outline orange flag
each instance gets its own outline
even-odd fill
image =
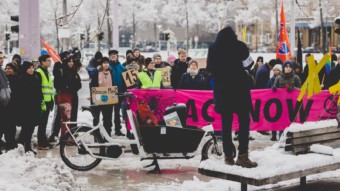
[[[45,47],[48,53],[51,57],[54,62],[61,62],[60,56],[59,55],[50,45],[45,42],[46,41],[41,40],[42,45]]]
[[[282,62],[285,62],[286,60],[290,59],[291,55],[290,43],[289,42],[286,27],[286,22],[284,12],[284,10],[283,1],[282,4],[280,16],[280,27],[278,43],[276,49],[276,58],[279,59],[277,58],[281,59]]]

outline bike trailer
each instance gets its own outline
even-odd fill
[[[143,139],[143,147],[146,153],[190,153],[196,151],[202,139],[205,134],[205,131],[199,128],[182,128],[166,126],[151,126],[146,127],[141,126],[140,129],[141,136]]]

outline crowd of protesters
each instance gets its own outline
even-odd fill
[[[44,150],[51,148],[53,143],[68,130],[64,122],[77,120],[78,102],[78,92],[82,87],[78,72],[81,67],[80,52],[77,48],[73,50],[60,53],[61,60],[55,63],[53,69],[53,76],[48,70],[51,66],[52,61],[49,55],[45,54],[40,56],[38,60],[29,61],[21,61],[20,55],[14,55],[11,61],[0,72],[0,79],[1,91],[0,114],[4,120],[0,129],[0,139],[4,134],[5,150],[16,148],[18,143],[22,144],[27,152],[31,151],[36,153],[31,146],[31,140],[35,127],[38,126],[37,139],[37,150]],[[188,57],[187,52],[181,48],[178,52],[178,58],[174,60],[168,58],[167,63],[158,52],[151,57],[145,58],[138,49],[126,50],[126,60],[123,64],[118,60],[119,54],[117,50],[110,50],[105,57],[100,51],[96,52],[86,68],[90,77],[89,90],[93,87],[100,87],[117,86],[120,93],[125,92],[129,88],[149,89],[154,88],[165,88],[199,90],[213,90],[214,84],[211,75],[205,68],[200,68],[197,61]],[[289,91],[300,88],[308,76],[308,64],[303,68],[302,63],[297,63],[294,56],[283,63],[277,59],[272,59],[266,62],[260,55],[256,60],[252,68],[247,71],[247,80],[251,89],[259,89],[270,88],[274,91],[278,88],[285,88]],[[122,131],[120,111],[122,111],[124,121],[126,117],[124,100],[119,99],[117,104],[99,106],[94,109],[95,117],[92,122],[94,126],[98,125],[101,113],[103,117],[103,124],[109,135],[111,135],[114,123],[114,136],[125,136]],[[332,56],[332,69],[329,74],[322,70],[319,75],[323,89],[327,89],[339,81],[338,71],[340,67],[334,64],[337,58]],[[136,85],[130,87],[126,87],[121,73],[134,68],[138,72]],[[169,71],[171,85],[164,86],[160,68],[165,68]],[[54,110],[51,133],[46,133],[46,128],[49,118],[49,113]],[[16,126],[21,126],[19,138],[15,139],[16,131]],[[4,55],[0,51],[0,65],[2,68]],[[276,132],[272,132],[271,140],[277,141]],[[131,133],[128,130],[126,136],[131,137]],[[2,98],[7,95],[7,100]],[[15,116],[15,120],[9,116]],[[91,98],[90,103],[94,104]],[[260,132],[267,135],[267,132]]]

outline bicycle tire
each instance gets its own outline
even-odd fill
[[[214,139],[212,138],[208,140],[204,145],[201,152],[201,161],[208,160],[206,159],[213,158],[210,156],[214,156],[213,157],[218,160],[223,159],[224,159],[224,155],[221,142],[218,142],[218,146],[219,148],[220,146],[219,151],[216,151],[215,147],[214,149]],[[233,152],[236,153],[235,147],[233,144]]]
[[[60,138],[60,155],[63,161],[66,165],[72,169],[80,171],[86,171],[90,170],[94,168],[100,163],[102,159],[95,158],[88,154],[86,150],[80,144],[81,148],[79,149],[72,138],[70,133],[68,132]],[[102,143],[104,142],[102,138],[98,132],[93,132],[87,136],[85,140],[83,141],[88,141]],[[75,137],[78,137],[81,133],[85,133],[93,128],[90,127],[82,126],[80,127],[75,127],[70,130]],[[105,148],[103,147],[96,147],[98,153],[93,152],[91,152],[100,156],[104,156],[105,154]],[[68,154],[72,152],[76,152],[74,156],[71,156]],[[86,158],[92,159],[91,162],[87,163],[88,160]],[[85,164],[81,164],[82,162],[86,162]]]

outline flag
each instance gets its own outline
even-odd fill
[[[247,34],[246,33],[247,29],[246,31],[246,27],[245,25],[242,29],[242,34],[243,40],[246,44],[246,40]]]
[[[48,53],[51,57],[54,62],[61,62],[60,56],[59,55],[50,45],[45,42],[46,41],[41,40],[41,44],[45,47]]]
[[[300,93],[297,99],[300,102],[307,91],[307,98],[309,99],[313,94],[317,94],[321,92],[322,91],[321,88],[320,81],[318,75],[318,74],[324,66],[329,59],[330,57],[327,53],[321,60],[318,65],[315,61],[313,54],[307,58],[308,66],[308,76],[305,82],[301,88],[300,89]]]
[[[336,84],[330,87],[329,90],[330,93],[335,96],[338,95],[339,95],[340,91],[340,79],[339,82]],[[340,104],[340,98],[339,96],[337,104]]]
[[[326,63],[326,73],[329,74],[331,70],[331,63],[332,49],[332,43],[330,42],[329,52],[330,58]]]
[[[297,62],[302,66],[300,67],[304,67],[301,65],[303,64],[302,61],[303,63],[302,58],[302,46],[300,34],[299,29],[298,30],[298,42],[297,57]]]
[[[290,59],[291,55],[290,44],[288,38],[286,27],[286,23],[285,19],[283,1],[282,4],[280,16],[280,23],[279,40],[276,49],[276,57],[277,59],[281,59],[282,62],[284,62],[289,59]]]

